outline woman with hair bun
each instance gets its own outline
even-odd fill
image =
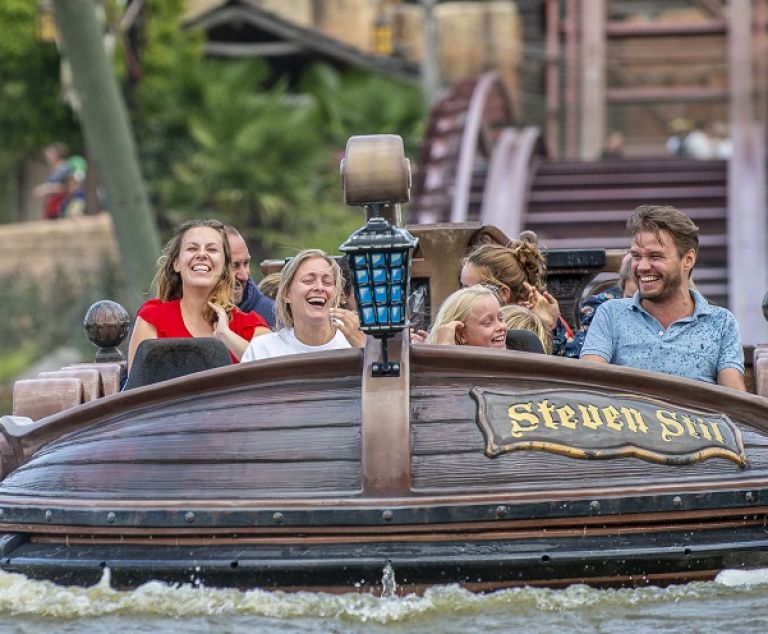
[[[527,307],[538,316],[552,336],[552,352],[557,355],[578,358],[579,350],[573,350],[567,345],[573,338],[573,331],[561,317],[558,302],[546,289],[545,282],[546,268],[545,259],[535,239],[525,232],[520,239],[512,240],[505,246],[497,244],[484,244],[475,248],[463,259],[460,279],[462,287],[480,284],[495,286],[502,305],[516,304]]]

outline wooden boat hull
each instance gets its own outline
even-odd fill
[[[484,541],[472,537],[459,541],[379,541],[371,543],[336,543],[312,544],[280,543],[255,544],[238,542],[224,545],[73,544],[69,545],[27,542],[16,547],[11,557],[4,559],[3,570],[67,585],[94,585],[100,580],[108,566],[111,583],[115,588],[131,588],[152,581],[213,587],[262,588],[382,593],[382,572],[388,561],[394,570],[397,593],[419,592],[435,584],[457,583],[472,590],[483,591],[526,585],[562,586],[577,583],[605,586],[661,585],[711,579],[722,569],[768,567],[768,538],[761,515],[759,524],[709,530],[699,528],[648,534],[613,535],[547,536],[529,539],[499,539]]]
[[[459,583],[478,591],[524,584],[558,585],[581,582],[599,585],[665,583],[710,578],[724,568],[765,566],[768,548],[768,403],[765,398],[671,377],[532,354],[464,348],[401,345],[402,377],[373,379],[366,372],[373,350],[352,350],[280,359],[209,371],[101,399],[26,426],[4,419],[0,441],[4,478],[0,484],[0,569],[64,583],[96,583],[107,566],[116,587],[131,587],[149,580],[221,586],[380,591],[384,566],[391,564],[399,591],[406,592],[437,583]],[[510,408],[562,399],[603,405],[600,429],[574,425],[578,434],[516,447],[491,443],[493,407],[481,399],[498,393]],[[680,438],[692,443],[676,452],[664,445],[629,447],[617,430],[619,419],[605,403],[649,408],[647,436],[676,432],[668,416],[690,416],[693,428],[680,424]],[[705,431],[732,432],[733,449],[707,455]],[[542,417],[536,432],[549,432]],[[663,412],[652,426],[652,411]]]

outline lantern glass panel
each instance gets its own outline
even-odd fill
[[[390,278],[393,283],[399,283],[403,281],[404,277],[404,267],[393,267],[390,272]]]
[[[372,304],[372,297],[371,288],[368,286],[358,286],[358,300],[360,304],[366,306]]]
[[[363,285],[363,284],[367,285],[369,282],[369,277],[367,269],[363,268],[364,269],[357,269],[355,272],[356,279],[359,285]]]
[[[391,308],[391,323],[396,324],[403,322],[403,314],[401,305],[393,305]]]
[[[402,291],[402,287],[398,285],[393,285],[390,290],[390,299],[392,303],[402,303],[402,298],[403,293]]]
[[[404,254],[401,252],[395,252],[390,255],[390,266],[402,266],[403,264]]]
[[[369,326],[371,325],[375,325],[376,321],[375,317],[374,308],[372,307],[362,307],[362,311],[363,325]]]
[[[388,300],[387,286],[376,286],[374,289],[374,294],[376,303],[379,304],[386,303]]]
[[[374,284],[381,284],[387,282],[387,272],[386,268],[374,268],[372,272],[372,276]]]
[[[389,321],[389,310],[387,306],[377,306],[377,312],[376,317],[379,324],[387,324]]]

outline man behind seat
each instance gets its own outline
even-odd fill
[[[232,259],[232,263],[235,280],[235,302],[240,310],[244,312],[254,312],[261,316],[268,323],[270,328],[274,329],[275,320],[274,301],[261,292],[250,276],[250,255],[247,244],[240,233],[230,225],[225,225],[225,229],[229,242]]]
[[[673,207],[644,205],[636,209],[627,224],[627,233],[633,238],[630,252],[632,259],[631,270],[639,289],[633,297],[605,302],[596,311],[581,352],[582,359],[655,371],[710,382],[745,391],[743,351],[737,323],[733,315],[725,309],[711,305],[696,291],[689,288],[690,273],[696,261],[699,239],[697,226],[684,214]]]

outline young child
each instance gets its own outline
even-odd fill
[[[502,318],[501,306],[494,292],[488,288],[481,285],[474,285],[455,291],[444,302],[439,310],[425,343],[444,345],[470,345],[505,349],[507,328]]]

